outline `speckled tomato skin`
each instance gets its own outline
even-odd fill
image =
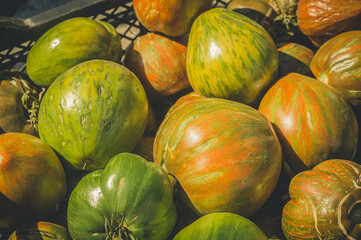
[[[329,239],[341,240],[346,239],[353,240],[360,239],[360,236],[351,236],[352,229],[359,227],[353,225],[351,220],[350,211],[354,208],[356,204],[361,202],[361,195],[360,178],[361,166],[355,162],[338,159],[332,159],[321,163],[311,170],[305,171],[295,176],[292,180],[290,184],[289,192],[291,199],[286,205],[283,210],[282,219],[282,226],[284,234],[288,240],[304,239],[308,240]]]
[[[227,99],[243,103],[254,107],[258,105],[260,99],[276,76],[278,67],[278,54],[274,41],[265,29],[252,20],[243,15],[227,9],[214,8],[203,13],[197,18],[192,26],[188,41],[187,62],[187,72],[189,80],[194,91],[206,97],[214,97]]]
[[[265,115],[269,120],[275,124],[282,145],[285,163],[290,169],[290,174],[293,175],[301,171],[309,169],[321,162],[331,158],[351,159],[354,157],[358,140],[358,126],[356,117],[351,107],[348,103],[336,89],[313,78],[294,73],[290,73],[285,77],[279,80],[266,94],[263,98],[259,107],[259,111]]]
[[[122,54],[122,50],[120,37],[113,26],[106,22],[83,17],[77,17],[63,21],[50,29],[40,37],[32,47],[29,52],[26,63],[27,73],[34,83],[40,86],[49,87],[54,80],[61,74],[70,68],[82,62],[94,59],[103,59],[113,61],[119,61]]]
[[[176,178],[188,196],[195,210],[202,214],[226,211],[248,216],[252,214],[260,208],[268,198],[274,189],[280,173],[281,163],[281,148],[276,135],[269,121],[258,111],[246,105],[224,99],[208,98],[199,98],[185,104],[173,110],[170,114],[166,116],[156,134],[154,146],[154,161],[164,167],[170,174]]]
[[[75,66],[57,78],[53,84],[49,87],[40,104],[39,117],[39,136],[64,158],[64,163],[73,168],[80,170],[86,170],[90,171],[103,168],[112,157],[121,152],[131,152],[142,136],[146,127],[148,112],[148,103],[146,94],[140,82],[132,72],[123,66],[114,62],[103,60],[91,60]]]

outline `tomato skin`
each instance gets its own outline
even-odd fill
[[[95,59],[101,59],[118,62],[122,54],[122,48],[120,36],[112,25],[107,22],[92,19],[84,17],[74,17],[61,22],[50,29],[39,38],[30,50],[26,64],[27,72],[34,83],[40,86],[49,87],[58,76],[79,63]]]
[[[277,75],[278,63],[278,55],[276,46],[273,40],[263,27],[247,17],[243,15],[230,10],[219,8],[214,8],[203,13],[197,18],[192,26],[188,41],[186,69],[189,80],[194,91],[206,97],[212,97],[228,99],[246,104],[255,107]]]
[[[225,211],[247,216],[251,215],[259,209],[268,198],[274,189],[280,173],[282,157],[280,144],[270,122],[258,111],[244,104],[224,99],[195,97],[190,101],[189,97],[177,103],[168,113],[156,134],[154,146],[154,161],[159,164],[177,179],[197,211],[202,214]]]
[[[68,231],[65,227],[49,222],[46,222],[42,221],[40,222],[36,222],[24,225],[15,230],[11,235],[8,240],[35,240],[39,239],[46,240],[54,240],[52,239],[61,240],[71,240],[70,235]]]
[[[173,240],[207,240],[211,239],[234,240],[238,239],[257,240],[266,240],[268,239],[261,229],[255,224],[246,218],[235,214],[222,212],[220,213],[212,213],[204,216],[194,222],[190,225],[185,228],[178,233]]]
[[[336,89],[313,78],[304,75],[291,73],[281,79],[266,93],[261,102],[258,110],[265,115],[269,120],[275,124],[282,147],[285,163],[290,175],[293,176],[298,173],[312,168],[319,163],[328,159],[337,158],[352,160],[355,155],[358,139],[358,124],[355,114],[350,105]]]
[[[30,219],[46,218],[52,216],[57,212],[60,202],[64,199],[66,190],[66,183],[64,169],[59,159],[53,150],[46,144],[38,138],[31,135],[20,133],[5,133],[0,136],[0,203],[2,210],[0,213],[0,228],[13,228]]]
[[[138,20],[150,31],[161,32],[168,36],[179,36],[186,35],[189,31],[193,22],[198,15],[211,8],[213,0],[196,0],[198,1],[190,0],[134,0],[133,3],[134,11]]]
[[[153,33],[149,33],[136,38],[130,48],[127,49],[126,56],[124,63],[127,68],[134,72],[142,83],[146,91],[148,96],[156,95],[165,96],[169,96],[189,87],[190,85],[186,71],[186,57],[187,49],[186,45],[161,35]]]
[[[352,215],[360,215],[361,190],[360,185],[360,179],[361,165],[348,160],[336,159],[330,159],[319,164],[311,170],[302,172],[295,176],[291,181],[289,191],[291,199],[283,208],[282,221],[282,228],[285,235],[288,240],[306,239],[308,240],[329,239],[341,240],[346,239],[353,240],[360,239],[360,232],[357,233],[360,227],[360,220],[356,220]],[[350,236],[354,234],[359,236]]]
[[[278,73],[276,79],[280,79],[285,76],[292,72],[297,73],[308,76],[313,77],[313,74],[310,68],[310,65],[314,55],[314,52],[309,48],[305,46],[295,43],[287,43],[278,45],[279,63]]]
[[[299,0],[298,7],[296,12],[298,25],[300,29],[312,42],[317,47],[319,47],[328,40],[341,33],[353,30],[359,30],[361,27],[361,2],[357,0]]]
[[[332,86],[342,93],[343,95],[352,105],[357,106],[361,105],[361,73],[359,70],[361,67],[361,31],[355,31],[349,31],[338,35],[329,40],[320,47],[312,59],[310,67],[312,71],[318,80]]]
[[[40,104],[38,125],[40,138],[47,143],[60,155],[64,158],[64,162],[70,167],[78,170],[91,171],[104,168],[106,164],[112,157],[121,152],[131,152],[144,133],[147,122],[148,110],[148,100],[143,87],[136,76],[124,66],[114,62],[98,59],[84,62],[71,68],[57,78],[47,90]]]
[[[157,164],[147,161],[143,158],[137,155],[129,153],[121,153],[112,158],[103,170],[97,170],[90,173],[82,178],[71,194],[69,200],[67,216],[69,231],[73,239],[104,239],[111,234],[121,237],[118,232],[112,232],[119,226],[122,234],[136,235],[139,239],[152,239],[156,240],[166,239],[171,233],[176,221],[176,210],[173,203],[172,186],[167,175]]]

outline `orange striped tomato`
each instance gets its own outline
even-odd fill
[[[317,165],[314,169],[302,172],[294,177],[291,182],[289,191],[291,199],[286,205],[283,210],[282,221],[283,232],[288,240],[305,239],[313,240],[320,239],[342,239],[355,240],[361,237],[359,230],[361,221],[361,210],[360,206],[361,200],[361,189],[360,180],[361,166],[357,163],[345,160],[335,159],[331,159],[323,162]]]
[[[314,77],[310,68],[311,61],[314,55],[313,51],[307,47],[296,43],[286,43],[284,44],[279,44],[278,46],[279,62],[279,66],[278,70],[277,79],[281,78],[292,72]]]
[[[0,215],[0,228],[14,228],[30,220],[42,218],[42,219],[54,216],[58,209],[61,202],[65,197],[66,189],[66,183],[64,169],[59,159],[50,146],[46,144],[38,138],[31,135],[20,133],[5,133],[0,136],[0,204],[1,208]]]
[[[223,99],[198,97],[173,109],[165,118],[157,132],[154,145],[154,161],[162,166],[177,179],[197,211],[202,214],[224,211],[236,213],[246,216],[250,216],[264,204],[275,188],[281,170],[281,149],[280,144],[270,122],[258,111],[244,104]]]
[[[297,12],[296,12],[298,24],[301,31],[313,42],[315,46],[319,47],[328,40],[341,33],[352,30],[359,30],[361,27],[361,0],[356,0],[299,0]]]
[[[169,36],[181,36],[188,33],[195,18],[201,13],[211,8],[213,0],[142,0],[134,0],[133,3],[134,11],[138,20],[150,31],[161,32]]]
[[[137,75],[137,76],[142,83],[148,95],[161,95],[165,96],[174,94],[190,86],[186,71],[186,57],[187,49],[186,45],[155,33],[149,33],[139,37],[135,40],[133,45],[127,50],[125,61],[125,66]]]
[[[327,84],[331,85],[341,92],[350,102],[352,104],[357,106],[361,104],[361,31],[350,31],[341,34],[329,40],[318,49],[315,55],[312,59],[310,67],[317,79]]]
[[[295,73],[291,73],[279,80],[266,94],[262,100],[259,109],[267,118],[277,126],[279,138],[281,142],[283,150],[285,162],[290,169],[290,174],[292,175],[304,170],[310,169],[322,161],[333,158],[340,158],[352,160],[355,155],[358,137],[358,126],[356,117],[351,107],[348,103],[336,89],[315,79]]]
[[[202,14],[197,18],[192,26],[189,37],[187,53],[187,72],[191,86],[198,93],[206,97],[215,97],[227,99],[243,103],[252,106],[256,106],[276,76],[278,67],[278,56],[276,47],[274,41],[264,28],[252,20],[243,15],[227,9],[218,8],[214,8]]]

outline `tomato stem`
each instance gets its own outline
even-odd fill
[[[105,222],[106,240],[138,240],[138,239],[134,233],[130,230],[126,223],[124,214],[120,214],[114,213],[116,214],[112,214],[110,220],[106,217],[103,218],[105,218]]]
[[[18,81],[23,93],[21,99],[23,107],[27,110],[28,116],[29,119],[27,120],[36,130],[37,128],[38,117],[38,113],[40,106],[40,104],[42,97],[46,90],[45,88],[41,88],[41,92],[37,87],[32,86],[26,81],[21,79],[13,78],[14,81]]]
[[[85,170],[88,162],[86,161],[84,161],[84,166],[83,164],[82,170]]]

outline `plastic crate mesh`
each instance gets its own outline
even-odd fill
[[[93,19],[102,20],[108,22],[114,26],[121,37],[122,45],[124,51],[137,37],[142,35],[148,32],[140,23],[137,19],[134,12],[133,7],[133,1],[119,1],[121,2],[119,6],[115,8],[110,9],[92,16],[87,16]],[[23,43],[6,50],[0,51],[0,70],[9,69],[23,70],[25,67],[26,58],[28,54],[30,49],[35,42],[35,39],[28,39]],[[216,7],[226,7],[230,0],[215,0],[213,6]]]

